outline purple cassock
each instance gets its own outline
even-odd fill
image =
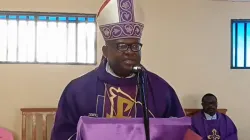
[[[56,115],[54,127],[52,131],[52,140],[67,140],[71,136],[76,133],[78,120],[79,120],[80,116],[101,117],[110,118],[130,118],[143,117],[143,113],[141,104],[140,97],[137,92],[137,81],[136,76],[129,78],[118,78],[113,76],[106,71],[106,59],[98,68],[70,82],[67,86],[63,92],[59,102],[58,109]],[[174,90],[168,83],[158,76],[152,72],[146,71],[147,75],[147,96],[149,112],[150,117],[158,118],[179,117],[184,117],[184,112],[177,96]]]
[[[230,118],[224,114],[217,112],[217,119],[215,120],[206,120],[205,117],[204,113],[201,111],[192,117],[192,130],[198,134],[199,135],[203,137],[203,140],[238,140],[237,133],[237,129],[236,127]]]

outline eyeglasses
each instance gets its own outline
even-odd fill
[[[214,101],[212,102],[202,102],[202,104],[207,105],[219,104],[216,102],[218,101]]]
[[[116,44],[117,46],[117,50],[124,52],[128,50],[130,47],[130,50],[134,51],[132,52],[137,52],[141,50],[142,46],[142,44],[141,43],[131,44],[120,43]]]

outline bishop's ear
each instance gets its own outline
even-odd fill
[[[102,48],[103,56],[107,58],[108,52],[108,48],[105,44]]]

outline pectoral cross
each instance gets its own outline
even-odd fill
[[[208,135],[207,138],[210,140],[220,140],[220,136],[217,134],[217,130],[215,129],[212,130],[212,135]]]

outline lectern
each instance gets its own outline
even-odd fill
[[[145,131],[144,127],[143,118],[116,119],[97,118],[85,117],[80,117],[77,128],[77,136],[76,140],[145,140]],[[200,140],[202,138],[189,129],[191,125],[191,119],[188,117],[181,118],[150,118],[150,140]]]

